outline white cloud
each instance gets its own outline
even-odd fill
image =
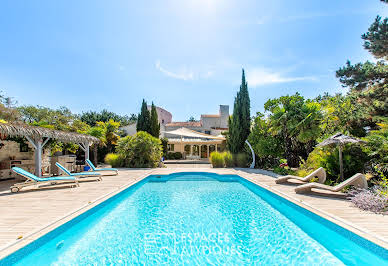
[[[248,71],[247,72],[247,81],[249,85],[254,87],[263,85],[279,83],[286,83],[300,81],[316,81],[317,79],[316,77],[310,76],[291,77],[285,76],[280,72],[271,71],[271,70],[263,68],[255,68]]]
[[[214,75],[214,71],[209,70],[209,71],[206,72],[201,75],[203,78],[209,78],[213,76]]]
[[[167,76],[177,79],[185,80],[193,80],[194,78],[194,73],[191,71],[189,71],[185,68],[182,69],[176,73],[173,72],[166,69],[162,67],[159,60],[157,60],[155,64],[155,67],[161,72]]]

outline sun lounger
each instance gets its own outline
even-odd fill
[[[325,190],[332,192],[338,192],[350,185],[356,186],[360,188],[368,188],[368,186],[366,178],[363,174],[359,173],[357,173],[348,179],[339,184],[335,186],[330,186],[322,184],[316,183],[310,183],[301,185],[295,188],[295,192],[298,193],[306,193],[311,192],[312,188],[316,189]]]
[[[314,178],[318,178],[318,183],[324,183],[326,179],[326,173],[324,169],[324,168],[321,167],[311,173],[305,177],[300,177],[289,175],[280,177],[275,180],[276,183],[279,184],[288,182],[289,179],[292,179],[297,180],[303,182],[308,182]]]
[[[113,175],[118,175],[118,169],[114,168],[96,168],[93,164],[89,159],[86,159],[86,163],[90,166],[94,173],[95,172],[102,172],[109,173],[105,175],[110,175],[110,173],[113,173]]]
[[[59,183],[75,183],[70,185],[73,187],[78,186],[79,186],[77,177],[71,176],[55,177],[41,178],[36,176],[28,172],[21,168],[17,167],[13,167],[12,170],[13,171],[18,174],[26,178],[26,181],[22,183],[17,183],[10,187],[12,193],[13,192],[18,192],[23,188],[29,186],[34,186],[37,188],[44,185],[55,185]]]
[[[90,177],[94,177],[99,181],[103,180],[100,173],[92,172],[88,172],[72,173],[66,168],[62,165],[60,163],[56,162],[55,165],[62,171],[66,174],[66,175],[71,176],[82,178]]]

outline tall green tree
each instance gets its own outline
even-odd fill
[[[376,63],[369,62],[359,63],[353,65],[348,61],[345,66],[339,69],[336,74],[343,86],[349,88],[354,100],[352,104],[362,104],[367,110],[363,118],[366,121],[371,120],[375,123],[381,122],[384,118],[388,116],[388,66],[385,61],[388,59],[388,17],[383,20],[378,15],[366,33],[361,36],[364,41],[364,48],[370,52],[376,59],[381,60]],[[387,3],[387,1],[383,1],[382,2]]]
[[[246,81],[244,68],[242,71],[242,81],[240,87],[240,89],[235,98],[234,105],[233,113],[229,120],[229,131],[227,137],[227,141],[228,149],[233,153],[238,153],[244,151],[244,144],[250,133],[251,118],[250,117],[250,101],[247,82]]]
[[[2,92],[0,92],[0,119],[2,120],[11,122],[16,121],[20,119],[20,115],[16,107],[17,102],[12,99],[14,98],[10,97],[7,97],[2,94]]]
[[[141,110],[140,114],[138,116],[137,127],[137,131],[144,131],[150,133],[151,131],[151,122],[150,113],[148,109],[146,101],[143,99]]]
[[[273,167],[277,163],[279,158],[282,158],[284,148],[282,139],[278,136],[271,134],[271,130],[269,120],[265,118],[264,114],[258,112],[254,118],[252,125],[252,129],[248,139],[253,148],[254,151],[257,158],[256,165],[261,168]]]
[[[388,18],[383,19],[379,16],[377,16],[373,24],[369,28],[367,32],[361,36],[364,41],[364,48],[374,55],[375,57],[387,60],[388,58],[388,41],[387,37],[388,33]]]
[[[80,115],[80,119],[84,122],[91,126],[95,126],[97,122],[101,121],[102,122],[107,122],[112,119],[113,120],[120,123],[121,126],[125,126],[134,123],[137,119],[135,114],[131,114],[130,116],[126,115],[123,116],[109,111],[105,109],[103,109],[103,110],[99,112],[93,111],[84,112]]]
[[[337,94],[332,96],[326,93],[322,96],[319,96],[314,100],[320,103],[323,116],[321,124],[322,132],[320,139],[324,139],[330,137],[336,133],[341,132],[345,134],[360,137],[364,137],[367,133],[365,129],[370,123],[362,119],[366,111],[365,106],[358,104],[354,104],[355,100],[353,96]]]
[[[158,138],[159,138],[160,132],[160,125],[158,120],[158,116],[156,108],[153,102],[152,103],[151,109],[150,126],[150,134],[155,137]]]
[[[322,114],[320,104],[314,101],[306,100],[301,95],[297,94],[289,96],[290,95],[268,100],[264,105],[266,112],[269,112],[269,116],[270,130],[273,135],[282,139],[284,147],[284,156],[290,166],[294,167],[298,166],[302,158],[306,159],[308,155],[314,148],[316,144],[316,139],[321,135],[321,129],[320,125],[323,117]]]

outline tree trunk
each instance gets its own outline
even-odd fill
[[[94,144],[93,149],[93,164],[96,165],[97,168],[98,160],[97,155],[98,149],[97,144]]]

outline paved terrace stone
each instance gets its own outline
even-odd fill
[[[362,211],[352,206],[350,202],[343,199],[324,197],[317,195],[301,195],[294,192],[295,185],[288,185],[274,184],[275,177],[267,175],[265,171],[254,169],[226,169],[200,168],[196,166],[189,167],[185,164],[183,168],[133,169],[121,169],[118,176],[105,176],[101,182],[80,182],[80,187],[74,188],[65,187],[57,188],[52,187],[38,190],[32,189],[25,189],[18,193],[9,193],[9,187],[14,181],[0,182],[0,258],[74,217],[120,191],[135,182],[140,180],[150,174],[167,174],[177,172],[198,172],[203,171],[221,174],[237,174],[310,210],[319,214],[325,218],[335,222],[348,229],[387,248],[388,244],[388,216],[380,215]],[[5,247],[15,242],[20,235],[23,239],[11,247],[1,251]],[[54,222],[66,216],[62,221]],[[39,229],[44,229],[40,232],[35,234]]]

